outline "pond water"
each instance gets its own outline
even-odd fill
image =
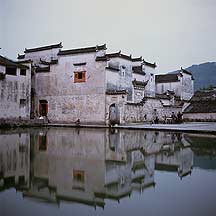
[[[216,216],[216,135],[206,135],[151,131],[91,129],[55,128],[45,128],[43,129],[20,129],[0,131],[0,216],[27,215],[50,215],[54,216],[63,215],[141,215],[201,215]]]

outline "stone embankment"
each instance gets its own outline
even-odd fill
[[[116,129],[121,129],[140,130],[151,130],[168,131],[179,132],[200,133],[207,133],[216,134],[216,123],[214,122],[186,122],[188,123],[176,124],[161,124],[139,123],[133,123],[122,125],[116,125],[111,128]],[[0,128],[4,128],[23,127],[69,127],[90,128],[109,128],[109,126],[107,125],[85,124],[82,124],[82,122],[78,125],[74,123],[70,124],[66,123],[48,123],[46,120],[42,119],[38,119],[34,120],[0,120]]]

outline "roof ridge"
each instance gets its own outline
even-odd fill
[[[41,51],[47,50],[55,48],[62,48],[63,46],[62,47],[62,42],[61,42],[57,44],[55,44],[43,46],[33,48],[29,48],[27,49],[26,47],[24,53],[36,52]]]
[[[75,54],[80,53],[91,52],[95,52],[101,50],[106,50],[107,48],[106,49],[106,44],[102,44],[104,45],[98,45],[89,47],[73,48],[75,49],[60,50],[58,54],[58,55],[62,55]]]

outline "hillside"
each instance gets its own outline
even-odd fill
[[[204,63],[197,65],[193,65],[185,69],[191,72],[192,73],[195,80],[194,83],[195,91],[200,89],[203,88],[210,86],[210,85],[215,86],[216,86],[216,62],[206,62],[208,63]],[[172,71],[174,72],[169,72],[171,73],[175,73],[179,71]]]

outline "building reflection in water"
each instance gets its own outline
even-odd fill
[[[9,133],[11,134],[3,133],[5,134],[0,134],[0,191],[12,187],[14,187],[18,189],[22,189],[29,188],[30,176],[30,137],[29,133]]]
[[[14,187],[22,192],[25,198],[49,202],[58,204],[64,200],[82,203],[87,205],[104,207],[106,199],[111,199],[119,201],[122,197],[131,196],[134,191],[141,193],[147,188],[155,186],[154,175],[155,170],[175,171],[181,178],[192,172],[193,163],[193,153],[188,143],[184,141],[183,136],[179,134],[164,132],[117,130],[69,129],[44,129],[18,133],[0,134],[0,189],[3,190],[10,187]]]

